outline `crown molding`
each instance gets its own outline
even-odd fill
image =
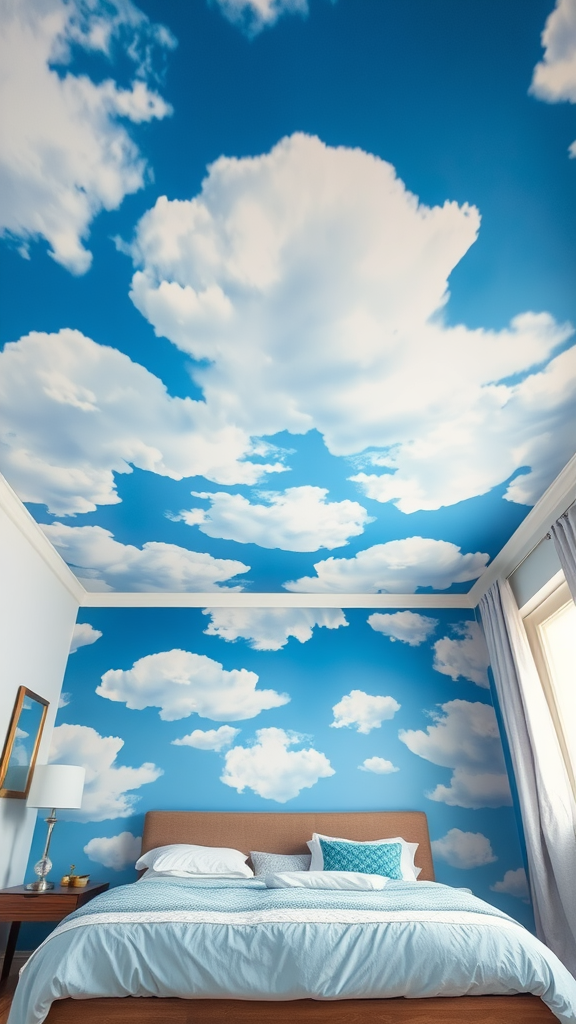
[[[548,532],[555,521],[576,499],[576,454],[571,459],[534,506],[518,528],[467,594],[471,603],[474,608],[497,578],[507,578],[532,551]]]
[[[82,603],[85,593],[85,589],[48,539],[39,525],[10,486],[4,477],[0,473],[0,507],[15,525],[18,530],[33,547],[53,573],[78,603]]]
[[[154,593],[84,592],[82,607],[155,607],[300,608],[363,608],[367,609],[390,608],[428,608],[432,609],[451,608],[472,608],[468,594],[348,594],[326,593],[251,593],[220,590],[206,593]]]

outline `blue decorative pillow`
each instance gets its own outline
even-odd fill
[[[359,843],[330,841],[319,839],[322,851],[324,870],[345,871],[351,871],[372,874],[379,874],[392,879],[402,880],[401,863],[402,848],[400,843],[380,844]]]

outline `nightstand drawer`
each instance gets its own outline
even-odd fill
[[[7,921],[18,920],[23,921],[42,921],[59,920],[71,913],[80,905],[77,900],[66,895],[43,893],[32,893],[28,895],[0,895],[0,921]]]
[[[57,885],[54,889],[43,892],[28,891],[24,885],[0,890],[0,921],[59,921],[101,893],[108,889],[108,882],[91,882],[84,888],[70,888]]]

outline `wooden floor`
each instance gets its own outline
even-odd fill
[[[17,984],[18,976],[17,974],[12,974],[0,988],[0,1024],[6,1024],[12,1000],[13,994]]]
[[[30,951],[17,951],[12,962],[10,975],[6,982],[0,986],[0,1024],[6,1024],[8,1017],[13,996],[17,983],[19,975],[19,971],[30,956]],[[3,957],[0,957],[0,969],[3,963]]]

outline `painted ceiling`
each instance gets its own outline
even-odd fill
[[[88,589],[100,591],[367,593],[464,592],[470,588],[576,449],[575,245],[573,219],[576,142],[576,0],[384,0],[17,0],[0,6],[2,152],[0,158],[2,305],[0,368],[0,470]]]

